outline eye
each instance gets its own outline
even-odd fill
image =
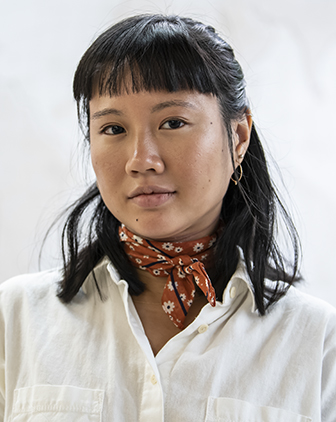
[[[161,127],[161,128],[166,129],[177,129],[182,127],[186,124],[182,121],[177,119],[173,119],[166,121]]]
[[[111,125],[104,128],[103,127],[102,133],[109,135],[117,135],[125,132],[125,129],[122,127],[118,125]]]

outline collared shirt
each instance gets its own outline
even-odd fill
[[[56,296],[60,272],[52,271],[17,277],[0,285],[0,420],[15,422],[39,421],[96,422],[182,422],[208,421],[253,422],[336,422],[336,312],[334,308],[293,288],[263,317],[256,312],[251,285],[241,262],[224,292],[222,302],[218,302],[214,308],[207,304],[192,323],[172,339],[154,356],[128,290],[127,283],[119,277],[111,263],[106,258],[95,270],[105,300],[100,300],[90,275],[71,304],[63,304]]]

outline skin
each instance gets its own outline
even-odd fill
[[[90,133],[91,157],[99,189],[105,204],[115,217],[134,233],[148,239],[171,241],[184,241],[197,239],[215,232],[218,224],[222,202],[234,170],[231,159],[228,136],[224,126],[217,98],[213,96],[187,91],[171,93],[161,91],[157,92],[124,93],[117,96],[95,95],[90,102]],[[139,277],[148,287],[143,294],[133,299],[155,354],[178,330],[168,319],[161,306],[161,297],[166,278],[153,277],[149,272],[138,270]],[[247,113],[239,120],[232,122],[234,162],[236,166],[240,164],[248,146],[252,121]],[[206,300],[204,296],[194,302],[187,316],[186,325],[194,319]],[[156,329],[160,323],[160,334]]]

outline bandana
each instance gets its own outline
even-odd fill
[[[210,249],[217,240],[217,235],[207,236],[197,240],[185,242],[170,242],[150,241],[142,238],[132,233],[122,224],[119,230],[120,240],[125,243],[124,249],[132,264],[140,269],[149,271],[152,275],[160,277],[168,276],[167,282],[164,288],[162,299],[162,306],[164,311],[176,326],[181,329],[184,329],[183,323],[189,309],[195,297],[195,288],[194,281],[202,291],[211,305],[215,307],[216,299],[215,292],[203,263],[210,259],[212,252]]]

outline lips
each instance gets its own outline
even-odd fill
[[[156,186],[141,186],[143,187],[138,187],[130,193],[129,198],[130,199],[142,195],[164,194],[173,194],[174,190],[168,188]]]
[[[157,207],[165,203],[175,195],[175,191],[169,188],[157,186],[142,186],[138,187],[130,193],[129,198],[132,202],[139,206],[143,208],[150,208]]]

